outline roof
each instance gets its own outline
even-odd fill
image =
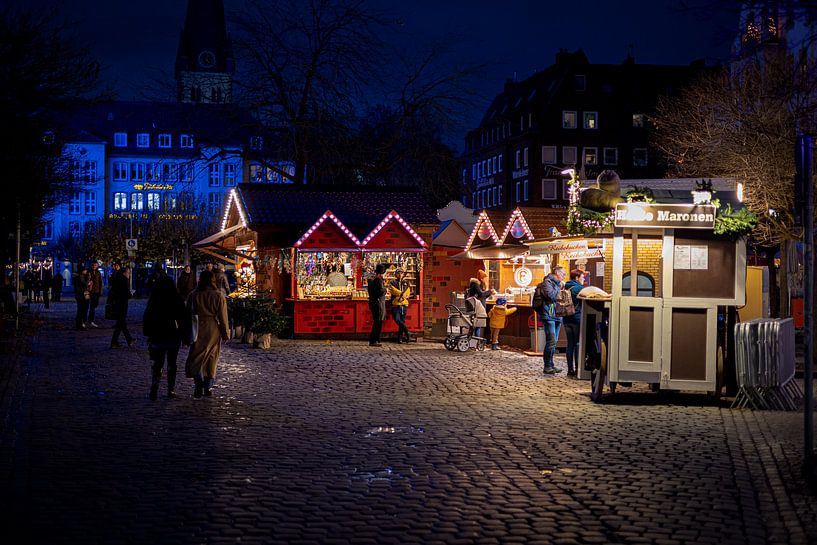
[[[435,246],[462,247],[465,245],[468,239],[469,232],[464,229],[455,219],[450,219],[442,222],[439,228],[432,234],[432,239]]]
[[[237,192],[247,215],[248,224],[254,229],[264,226],[286,226],[306,229],[329,209],[351,230],[360,238],[367,235],[392,209],[413,226],[424,224],[435,225],[439,222],[435,212],[425,201],[416,189],[403,188],[300,185],[238,184]]]

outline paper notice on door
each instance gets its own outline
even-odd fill
[[[596,274],[594,274],[598,277],[604,277],[605,262],[597,262],[596,265]]]
[[[690,268],[694,270],[708,270],[708,246],[691,246],[690,259]]]
[[[690,269],[691,263],[690,249],[691,247],[687,245],[677,245],[674,247],[673,268],[676,269]]]

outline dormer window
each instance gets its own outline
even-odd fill
[[[114,135],[114,147],[127,147],[127,132],[115,132]]]
[[[253,150],[261,150],[263,146],[263,137],[259,136],[252,136],[250,142],[250,148]]]
[[[137,147],[141,148],[145,148],[149,147],[150,137],[149,133],[137,133]]]
[[[193,135],[187,134],[182,134],[180,137],[180,148],[193,148],[194,139],[193,141]]]
[[[170,148],[171,146],[172,138],[171,134],[164,133],[158,135],[158,147],[163,148]]]

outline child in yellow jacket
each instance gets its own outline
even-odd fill
[[[507,300],[501,297],[496,300],[496,303],[492,309],[488,312],[489,322],[489,326],[491,330],[491,334],[492,350],[500,350],[498,340],[500,331],[506,326],[506,317],[511,315],[517,311],[516,307],[508,308],[507,305]]]

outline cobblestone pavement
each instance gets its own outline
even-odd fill
[[[61,303],[49,311],[31,352],[1,364],[17,370],[5,373],[0,454],[3,500],[0,543],[192,543],[462,543],[601,543],[706,544],[817,543],[817,508],[799,476],[802,441],[802,413],[731,411],[727,402],[699,394],[659,396],[636,386],[600,406],[589,402],[586,382],[542,376],[540,360],[513,352],[451,353],[435,342],[369,348],[365,342],[277,341],[265,352],[231,341],[224,348],[214,397],[193,400],[190,381],[181,377],[178,399],[148,401],[149,363],[137,322],[145,302],[136,300],[131,308],[131,330],[139,338],[138,349],[109,349],[111,327],[81,332],[71,330],[73,303]]]

